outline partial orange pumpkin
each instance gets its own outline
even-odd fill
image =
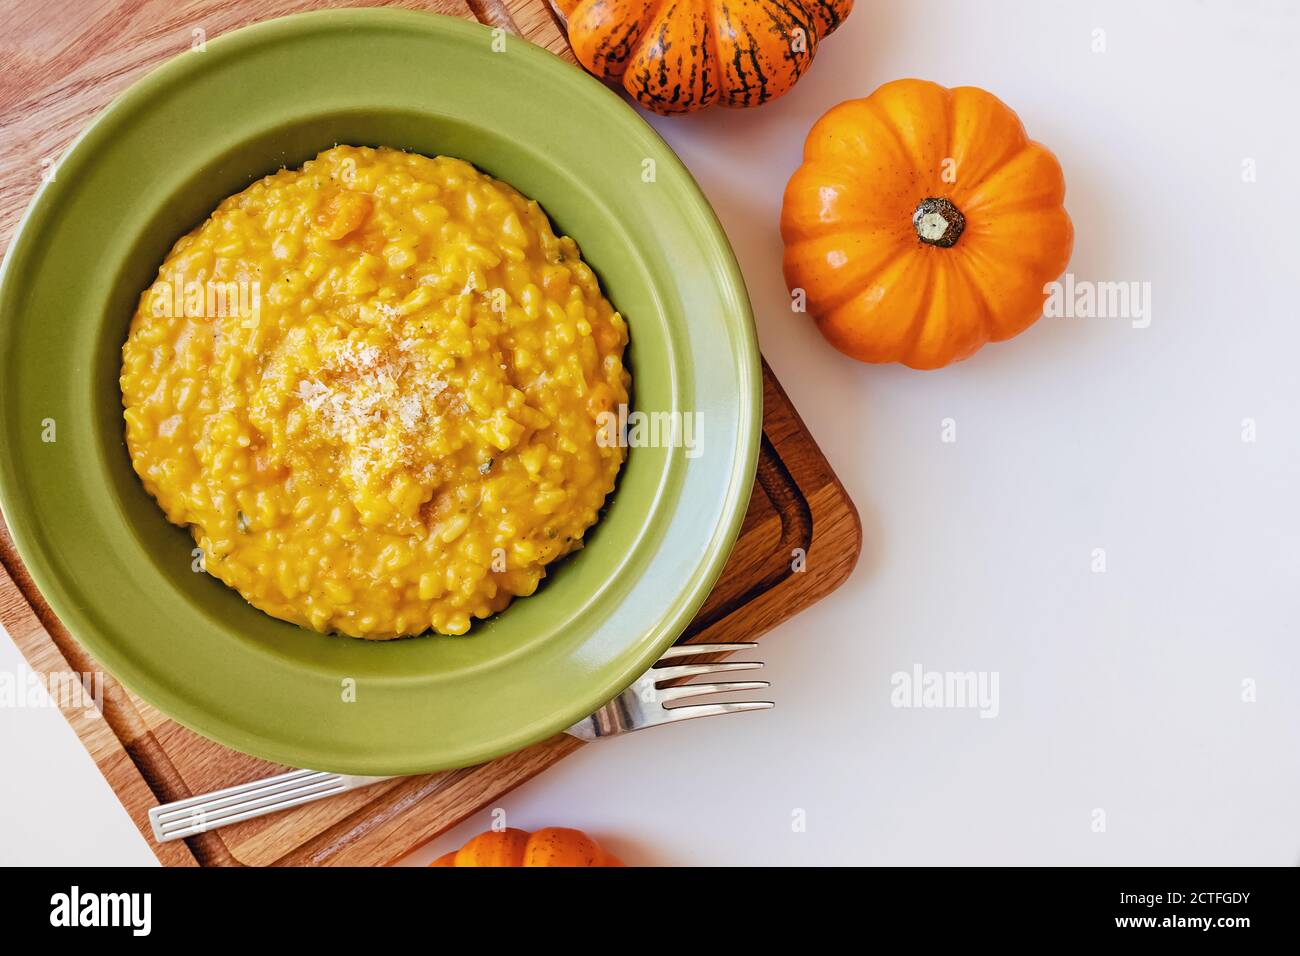
[[[1059,162],[1046,147],[1029,139],[1016,113],[994,95],[975,87],[946,88],[928,81],[907,79],[888,83],[866,98],[849,100],[831,109],[810,129],[801,163],[786,187],[781,220],[785,280],[797,303],[802,297],[824,336],[839,350],[865,363],[901,363],[916,369],[935,369],[969,357],[986,343],[1014,337],[1040,318],[1050,283],[1064,272],[1073,247],[1073,225],[1064,207],[1065,183]]]
[[[810,66],[820,41],[831,34],[852,10],[853,0],[577,0],[553,0],[566,21],[569,42],[582,66],[603,79],[620,82],[630,95],[645,108],[664,114],[691,112],[715,103],[729,107],[756,107],[787,92]]]
[[[531,832],[513,828],[483,832],[469,841],[460,849],[444,855],[429,865],[443,867],[616,867],[623,865],[617,858],[603,849],[596,841],[580,830],[553,827]]]

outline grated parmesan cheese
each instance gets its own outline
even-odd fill
[[[346,456],[345,471],[355,488],[381,482],[395,470],[415,463],[423,429],[439,412],[433,401],[445,392],[449,384],[432,373],[414,347],[417,340],[407,338],[394,350],[350,339],[333,350],[316,373],[299,380],[296,395],[325,433],[343,446]]]

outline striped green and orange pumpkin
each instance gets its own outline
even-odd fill
[[[758,106],[789,91],[810,65],[819,45],[850,13],[854,0],[552,0],[566,20],[570,44],[582,65],[600,78],[620,82],[637,103],[660,114],[692,112],[714,103],[735,108]]]

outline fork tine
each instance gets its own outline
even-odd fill
[[[722,672],[759,669],[763,666],[762,662],[745,661],[741,662],[723,661],[699,664],[675,665],[661,668],[657,667],[647,673],[653,675],[655,683],[682,678]]]
[[[703,717],[773,708],[775,704],[769,701],[751,701],[726,703],[702,704],[663,709],[662,716],[654,720],[655,724],[680,721]]]
[[[740,643],[686,644],[673,646],[660,657],[660,661],[690,656],[717,653],[728,653],[756,647],[756,643],[750,642]]]
[[[771,686],[769,681],[737,681],[737,682],[685,684],[674,687],[666,688],[658,692],[659,699],[664,703],[685,698],[706,695],[762,689]]]

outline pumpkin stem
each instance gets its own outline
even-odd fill
[[[947,199],[939,198],[926,198],[917,207],[912,219],[917,235],[921,242],[943,248],[950,248],[956,243],[966,226],[965,217],[957,207]]]

